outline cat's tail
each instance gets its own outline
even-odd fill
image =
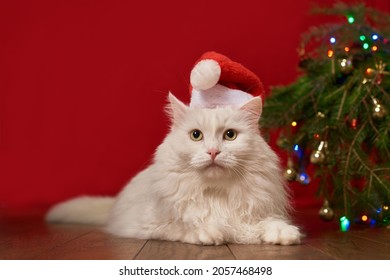
[[[46,216],[46,221],[54,223],[72,223],[85,224],[102,225],[106,222],[111,208],[114,202],[115,198],[111,197],[96,197],[85,196],[76,198],[60,203],[56,205],[50,209]]]

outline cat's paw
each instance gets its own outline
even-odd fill
[[[213,229],[207,231],[203,229],[201,229],[200,231],[199,229],[199,234],[198,236],[199,240],[202,245],[222,245],[224,242],[224,237],[222,233],[220,231]]]
[[[302,235],[297,227],[286,223],[284,221],[280,221],[274,220],[275,221],[270,221],[265,224],[264,232],[262,236],[262,240],[266,243],[273,244],[287,245],[300,244]]]

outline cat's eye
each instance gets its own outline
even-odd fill
[[[191,131],[190,134],[190,138],[194,141],[199,141],[203,139],[203,134],[200,130],[196,129],[195,129]]]
[[[225,140],[232,141],[236,139],[237,137],[237,133],[236,131],[232,129],[229,129],[225,131],[223,137]]]

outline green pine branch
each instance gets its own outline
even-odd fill
[[[266,130],[278,129],[281,133],[277,144],[294,158],[296,170],[305,170],[310,154],[318,149],[322,140],[327,144],[323,151],[326,155],[324,162],[317,163],[315,175],[321,179],[318,187],[318,194],[328,201],[338,216],[346,216],[352,221],[358,220],[363,214],[369,216],[369,222],[375,221],[382,224],[388,224],[390,219],[390,210],[386,210],[390,204],[390,46],[388,38],[390,23],[390,16],[361,4],[350,6],[341,2],[330,8],[317,8],[315,12],[337,15],[342,15],[344,22],[313,27],[302,36],[301,49],[299,50],[301,73],[300,77],[292,84],[272,88],[270,97],[265,100],[263,116],[260,121],[260,126]],[[294,153],[293,149],[298,144],[305,153],[300,160]],[[293,127],[291,122],[296,122],[297,126]]]

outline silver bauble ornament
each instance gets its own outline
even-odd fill
[[[375,120],[381,120],[386,117],[387,113],[386,109],[380,104],[378,103],[374,105],[373,111],[372,115]]]
[[[326,143],[325,141],[321,141],[317,149],[312,152],[310,156],[310,162],[317,165],[321,165],[325,163],[326,159],[325,149],[326,145]]]
[[[334,213],[333,209],[329,206],[329,202],[326,200],[325,200],[323,205],[319,211],[319,215],[322,220],[326,221],[330,221],[334,219]]]
[[[297,174],[296,170],[292,167],[287,167],[287,168],[284,172],[284,177],[287,181],[291,182],[296,180],[297,176]]]

